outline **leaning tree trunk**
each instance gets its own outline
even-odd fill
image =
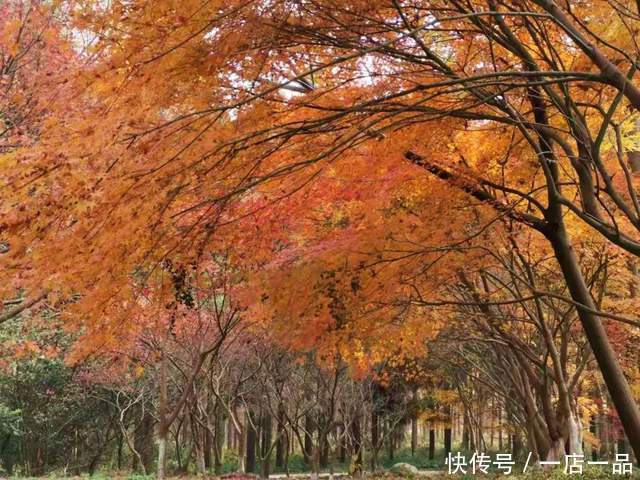
[[[585,307],[577,307],[578,314],[586,336],[598,364],[612,400],[636,457],[640,459],[640,411],[635,401],[624,374],[618,362],[616,354],[599,317],[592,312],[597,310],[563,224],[559,223],[554,229],[545,233],[550,241],[571,295],[572,299]]]

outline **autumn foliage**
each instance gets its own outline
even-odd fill
[[[12,1],[0,5],[0,297],[6,301],[0,319],[26,327],[63,329],[70,343],[56,350],[26,338],[13,338],[1,347],[8,360],[36,355],[63,356],[69,365],[82,365],[88,383],[115,385],[137,402],[128,387],[154,372],[157,401],[156,430],[163,440],[201,394],[230,420],[245,443],[250,432],[232,388],[220,379],[241,383],[238,364],[283,365],[313,364],[314,385],[344,376],[351,382],[374,382],[382,390],[395,383],[445,396],[424,417],[450,422],[451,391],[469,418],[471,405],[491,397],[508,411],[510,428],[523,434],[539,458],[557,458],[564,452],[582,452],[585,437],[598,449],[604,434],[589,430],[589,423],[612,414],[636,455],[640,455],[638,340],[638,257],[640,253],[639,153],[638,4],[628,1],[479,0],[337,1]],[[331,420],[313,420],[319,444],[335,435],[336,395],[317,395]],[[144,461],[121,418],[118,428],[142,465]],[[242,358],[242,342],[269,345]],[[203,371],[219,373],[217,388],[202,379]],[[319,469],[319,447],[303,454]],[[167,378],[175,374],[183,382],[173,390]],[[477,375],[485,378],[482,389],[471,386]],[[374,459],[382,443],[371,439]],[[223,368],[225,351],[235,364]],[[275,417],[282,399],[273,397]],[[484,438],[477,425],[476,447]]]

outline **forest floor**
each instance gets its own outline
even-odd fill
[[[269,479],[284,479],[288,478],[293,479],[304,479],[309,478],[309,473],[297,473],[295,474],[290,474],[287,478],[287,474],[276,474],[270,475]],[[435,470],[419,470],[417,475],[421,477],[433,477],[450,476],[452,475],[447,475],[445,471]],[[333,478],[349,478],[349,474],[345,472],[333,472]],[[320,479],[331,479],[331,474],[327,473],[321,473],[319,476]],[[366,478],[378,478],[372,475],[367,475]],[[387,478],[395,478],[390,476]]]
[[[516,473],[509,475],[505,475],[501,473],[491,473],[484,475],[451,475],[445,471],[427,470],[420,471],[418,476],[436,480],[456,479],[463,480],[496,480],[500,479],[511,480],[618,480],[640,480],[640,468],[635,468],[633,475],[614,475],[609,472],[598,470],[589,470],[582,474],[567,475],[561,470],[548,471],[538,470],[530,472],[526,474]],[[146,476],[140,475],[119,475],[97,474],[93,476],[50,476],[29,478],[25,477],[0,477],[0,480],[5,478],[15,480],[90,480],[154,480],[156,476],[150,475]],[[250,475],[226,475],[222,477],[188,475],[190,476],[169,476],[166,480],[257,480],[258,476]],[[388,473],[380,473],[374,474],[368,473],[359,478],[363,480],[411,480],[412,477],[403,477]],[[309,479],[309,474],[293,474],[288,478],[295,479]],[[344,479],[352,479],[347,474],[334,474],[335,478],[339,476]],[[269,479],[282,479],[287,477],[283,475],[271,475]],[[328,474],[321,474],[322,479],[330,478]]]

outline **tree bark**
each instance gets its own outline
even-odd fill
[[[304,450],[303,455],[305,463],[310,466],[312,462],[313,448],[313,433],[315,429],[314,422],[311,415],[305,416],[304,437]]]
[[[520,453],[522,450],[522,440],[519,434],[515,433],[511,435],[512,453],[512,457],[515,459],[519,457]]]
[[[212,465],[211,464],[212,453],[213,447],[213,436],[208,427],[204,433],[204,444],[203,448],[204,458],[204,467],[206,471],[210,470]]]
[[[285,429],[285,414],[283,405],[279,405],[277,422],[278,422],[278,436],[276,448],[275,463],[276,468],[282,468],[284,465],[284,457],[285,449],[287,448],[285,444],[286,440]]]
[[[163,480],[166,475],[165,469],[166,461],[166,449],[167,437],[166,432],[158,432],[158,438],[157,440],[158,450],[157,471],[156,476],[158,480]]]
[[[152,415],[142,406],[139,410],[139,419],[134,431],[132,444],[128,440],[127,444],[133,455],[133,470],[140,472],[144,475],[149,473],[153,464],[153,424],[154,420]],[[122,433],[128,437],[128,434],[123,429]],[[120,428],[127,428],[123,426]]]
[[[429,439],[428,452],[428,456],[429,460],[433,460],[435,456],[435,429],[431,428],[429,430]]]
[[[411,420],[411,456],[414,457],[416,453],[418,441],[418,420],[415,415]]]
[[[346,436],[342,434],[344,433],[343,431],[344,427],[340,427],[340,436],[341,440],[340,440],[338,449],[339,462],[343,465],[346,461]]]
[[[261,425],[262,426],[261,445],[261,465],[260,474],[261,478],[266,479],[269,477],[270,473],[272,433],[272,420],[271,415],[268,411],[263,413]]]
[[[395,437],[396,431],[394,425],[393,426],[390,421],[386,423],[387,440],[388,454],[389,460],[393,461],[395,456]]]
[[[545,220],[508,208],[485,190],[473,185],[466,185],[460,188],[473,197],[503,213],[515,221],[528,225],[545,235],[553,249],[573,301],[579,304],[576,308],[584,331],[595,357],[610,395],[636,458],[640,458],[640,412],[600,319],[594,312],[597,308],[592,298],[565,228],[563,216],[563,207],[556,195],[559,190],[559,176],[553,155],[545,155],[544,161],[549,169],[549,205],[545,212]],[[433,164],[415,153],[409,151],[404,153],[407,159],[445,181],[451,182],[457,179],[456,175]],[[539,4],[543,4],[550,8],[554,3],[550,0],[535,0]],[[546,145],[545,151],[549,151],[549,140],[543,138],[542,143]],[[546,123],[546,118],[537,119],[541,123]]]
[[[379,420],[378,415],[374,408],[371,415],[371,442],[372,448],[370,464],[371,462],[371,470],[375,472],[377,466],[377,462],[379,447]]]
[[[255,473],[256,465],[256,447],[257,433],[254,424],[252,413],[248,411],[247,415],[248,419],[246,428],[247,432],[246,451],[246,460],[245,467],[246,473]]]
[[[328,439],[326,435],[325,436],[324,434],[322,443],[320,447],[320,467],[324,469],[325,468],[329,465],[329,444]]]
[[[446,427],[444,430],[444,445],[445,455],[448,455],[452,450],[452,432],[451,427]]]
[[[167,355],[163,352],[160,362],[159,389],[159,403],[158,412],[159,422],[157,428],[157,441],[158,447],[157,468],[156,475],[158,480],[164,480],[165,476],[166,458],[166,445],[169,426],[167,415],[168,411],[167,398],[167,384],[168,380],[167,375]]]
[[[352,422],[351,429],[355,458],[351,474],[352,473],[355,476],[360,476],[362,472],[363,464],[363,446],[361,429],[360,420],[360,415]]]
[[[640,412],[619,363],[615,352],[599,317],[593,313],[597,308],[590,293],[569,239],[563,224],[561,223],[546,233],[552,246],[573,300],[587,308],[577,307],[578,314],[586,336],[598,364],[612,400],[636,457],[640,457]]]

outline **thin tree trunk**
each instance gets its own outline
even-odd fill
[[[379,420],[377,412],[373,409],[371,416],[371,446],[372,444],[371,461],[370,459],[372,473],[373,471],[374,473],[377,467],[377,462],[379,447]]]
[[[282,468],[284,465],[284,456],[286,447],[285,442],[286,442],[285,427],[284,423],[285,421],[285,417],[284,406],[280,403],[278,410],[278,415],[277,419],[278,425],[278,436],[276,448],[275,463],[276,468]]]
[[[165,476],[166,456],[166,446],[168,429],[167,420],[167,355],[163,352],[160,365],[160,382],[159,407],[158,411],[159,415],[158,434],[157,445],[158,443],[158,449],[157,470],[156,475],[158,480],[164,480]]]
[[[395,434],[396,432],[394,426],[389,422],[387,422],[386,430],[388,433],[387,439],[388,453],[388,458],[393,461],[395,456]]]
[[[122,464],[123,436],[121,430],[117,438],[118,438],[117,443],[117,469],[119,472],[122,468]]]

